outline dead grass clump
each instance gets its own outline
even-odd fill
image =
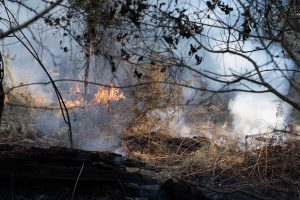
[[[1,131],[1,138],[10,137],[26,137],[33,138],[35,134],[34,132],[35,128],[35,118],[37,113],[34,109],[28,108],[34,103],[34,99],[31,94],[31,92],[25,87],[14,91],[6,95],[5,106],[3,113],[0,131]],[[23,106],[15,106],[17,105],[25,105]]]
[[[221,187],[227,189],[233,189],[230,187],[242,187],[249,188],[254,187],[261,191],[259,193],[273,193],[278,191],[295,195],[300,187],[300,141],[293,141],[281,145],[271,146],[267,145],[259,149],[253,150],[247,152],[231,147],[220,147],[213,145],[204,147],[195,152],[194,155],[185,160],[181,168],[182,173],[181,177],[185,180],[199,183],[204,180],[205,180],[205,185],[213,185],[213,187]],[[202,177],[209,177],[205,179]]]
[[[214,144],[210,144],[202,147],[196,151],[187,159],[183,162],[181,167],[182,175],[183,179],[191,181],[195,181],[202,176],[211,176],[212,180],[218,178],[216,177],[222,176],[226,174],[230,174],[230,175],[238,173],[244,163],[244,153],[239,149],[233,146],[220,147]]]
[[[246,166],[248,166],[248,170],[245,170],[245,174],[249,179],[269,185],[273,187],[282,188],[289,188],[290,186],[294,186],[300,188],[300,141],[289,141],[282,145],[270,146],[264,146],[263,148],[249,152],[247,155]]]
[[[163,165],[167,164],[175,165],[181,162],[185,157],[189,156],[198,149],[205,145],[209,143],[208,139],[200,137],[196,138],[185,138],[181,137],[179,138],[173,137],[169,135],[156,132],[152,132],[144,134],[130,133],[128,132],[123,134],[122,141],[128,155],[133,158],[145,161],[151,164],[159,164]]]

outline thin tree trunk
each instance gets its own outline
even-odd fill
[[[0,63],[1,61],[0,66],[0,125],[1,127],[2,115],[4,107],[5,95],[3,86],[4,70],[4,63],[1,52],[0,55]]]
[[[85,66],[84,81],[84,98],[85,102],[87,100],[88,86],[89,72],[92,58],[93,50],[93,35],[92,31],[89,31],[88,36],[88,46],[86,50],[86,62]]]
[[[95,10],[95,6],[96,6],[94,1],[93,0],[90,4],[90,7],[88,12],[87,21],[87,43],[86,56],[86,60],[84,78],[84,97],[85,101],[87,100],[88,86],[89,75],[90,67],[92,59],[94,47],[95,33]]]

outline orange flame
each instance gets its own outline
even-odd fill
[[[119,90],[116,87],[115,89],[112,83],[110,86],[110,89],[108,90],[105,89],[104,86],[99,86],[98,90],[96,94],[94,94],[94,98],[95,102],[102,104],[106,104],[110,101],[117,101],[125,98],[124,94]]]
[[[99,104],[103,104],[108,108],[110,108],[108,104],[109,104],[110,101],[117,101],[125,98],[124,94],[119,90],[116,88],[114,88],[113,84],[110,84],[110,88],[107,90],[103,87],[105,86],[99,86],[97,93],[94,94],[94,102]],[[78,107],[86,105],[87,102],[85,102],[83,96],[81,95],[81,91],[78,83],[77,85],[73,86],[70,91],[75,98],[76,96],[76,99],[70,100],[65,100],[65,104],[67,107],[68,108],[78,108]]]
[[[74,108],[78,107],[82,105],[82,100],[80,99],[76,99],[74,100],[66,100],[64,101],[67,108]]]
[[[77,84],[73,86],[72,86],[70,90],[70,93],[77,98],[73,100],[65,100],[65,104],[67,108],[76,108],[83,105],[84,103],[83,104],[83,99],[80,95],[81,91],[80,86],[81,85]]]

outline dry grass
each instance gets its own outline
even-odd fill
[[[155,132],[152,132],[144,134],[132,133],[127,132],[123,134],[122,141],[128,155],[133,158],[148,162],[150,164],[156,165],[157,164],[165,165],[172,164],[181,163],[183,159],[191,155],[197,149],[203,146],[208,145],[209,141],[205,138],[201,137],[195,138],[174,138],[169,135]]]
[[[10,93],[6,96],[4,112],[3,112],[1,124],[1,138],[9,137],[13,138],[22,137],[33,137],[35,127],[34,118],[36,114],[34,110],[26,108],[20,107],[11,106],[7,103],[10,103],[24,105],[32,105],[33,99],[30,92],[26,88],[22,88]]]
[[[129,156],[134,159],[140,160],[161,169],[160,175],[165,179],[173,178],[191,182],[198,183],[205,178],[205,184],[209,184],[227,187],[233,183],[235,186],[245,184],[258,187],[269,188],[284,192],[297,191],[300,187],[300,141],[291,141],[281,145],[274,146],[266,145],[261,148],[246,152],[232,145],[230,146],[220,147],[204,138],[173,138],[167,135],[159,133],[137,134],[132,134],[126,133],[123,137],[124,145]]]
[[[42,106],[49,105],[50,101],[43,96],[33,96],[32,92],[27,87],[23,87],[12,91],[6,95],[4,111],[2,117],[0,129],[1,134],[0,137],[0,143],[5,143],[22,145],[37,146],[66,146],[65,142],[59,138],[55,139],[47,136],[43,133],[37,127],[37,121],[38,117],[41,113],[45,113],[45,110],[34,109],[35,106]]]

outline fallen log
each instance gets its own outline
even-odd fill
[[[139,196],[140,192],[137,188],[131,189],[129,185],[132,183],[138,184],[139,186],[148,185],[157,185],[156,181],[148,177],[142,176],[137,173],[130,173],[126,171],[126,167],[134,166],[142,166],[142,163],[133,163],[120,155],[107,152],[90,152],[79,150],[74,150],[60,147],[48,148],[33,147],[5,145],[0,145],[0,197],[4,197],[6,193],[18,195],[34,193],[59,195],[65,198],[74,195],[73,193],[83,195],[91,193],[103,196],[108,196],[118,194],[122,196]]]
[[[120,155],[108,152],[93,152],[57,147],[47,148],[1,144],[0,147],[0,199],[12,199],[16,200],[35,199],[102,199],[114,199],[118,200],[127,199],[176,200],[186,199],[185,197],[189,197],[188,199],[203,200],[208,199],[199,194],[198,190],[195,196],[194,190],[190,189],[188,185],[180,183],[178,184],[171,182],[161,183],[150,176],[142,175],[137,172],[132,172],[127,169],[131,168],[150,169],[142,163],[126,159]],[[184,194],[176,195],[176,191],[182,193],[182,190]],[[180,191],[178,188],[184,188]]]

